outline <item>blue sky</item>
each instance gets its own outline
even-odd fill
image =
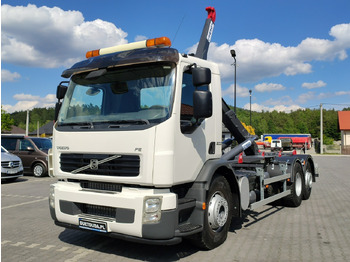
[[[1,104],[6,111],[11,112],[29,109],[36,107],[54,107],[57,84],[64,79],[60,77],[62,71],[78,61],[85,59],[85,51],[131,42],[142,39],[167,36],[172,40],[172,46],[182,53],[193,52],[198,41],[207,15],[204,7],[211,6],[215,7],[217,14],[211,45],[209,49],[208,59],[219,64],[222,76],[222,87],[224,98],[229,104],[233,105],[233,86],[234,72],[230,50],[235,48],[237,55],[237,106],[249,109],[249,89],[252,89],[252,109],[256,111],[267,110],[289,111],[301,108],[318,108],[322,102],[325,108],[334,108],[338,110],[350,106],[350,0],[344,0],[280,0],[210,1],[200,0],[182,1],[140,1],[132,0],[126,1],[104,0],[95,1],[85,0],[18,1],[14,0],[1,2]]]

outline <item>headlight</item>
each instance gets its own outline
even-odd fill
[[[156,223],[160,220],[161,216],[161,212],[162,196],[158,196],[160,197],[146,197],[144,200],[144,206],[143,219],[143,223]]]

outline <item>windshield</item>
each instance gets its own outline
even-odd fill
[[[52,143],[50,139],[44,138],[31,138],[31,139],[35,144],[38,148],[38,149],[44,151],[48,151],[51,147],[52,149]]]
[[[175,76],[174,64],[159,64],[155,65],[131,67],[111,70],[102,69],[88,73],[79,74],[72,77],[67,93],[62,105],[58,119],[58,126],[67,126],[84,125],[89,128],[106,128],[135,125],[148,125],[154,123],[159,123],[169,118],[173,99],[173,91]]]

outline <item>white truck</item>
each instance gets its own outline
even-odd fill
[[[310,197],[313,182],[319,174],[311,155],[260,153],[255,142],[256,137],[249,134],[221,97],[220,71],[217,64],[205,60],[215,20],[215,8],[207,8],[208,14],[196,55],[181,54],[170,46],[170,40],[165,37],[87,52],[88,59],[78,63],[63,72],[62,76],[70,79],[68,87],[60,83],[57,90],[56,118],[53,134],[53,147],[49,154],[49,175],[57,178],[57,182],[51,185],[49,199],[50,213],[56,225],[76,229],[85,230],[131,241],[154,244],[167,245],[179,243],[183,238],[190,238],[197,245],[206,249],[213,249],[225,241],[232,218],[241,217],[244,210],[254,209],[282,198],[286,205],[297,207],[303,200]],[[233,139],[222,142],[222,123],[228,128],[238,145],[228,152],[223,154],[223,149],[230,147]]]
[[[279,139],[274,139],[272,140],[271,141],[271,147],[270,145],[271,151],[279,151],[283,149],[282,145],[282,141]]]

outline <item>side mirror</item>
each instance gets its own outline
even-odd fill
[[[25,149],[28,151],[35,151],[33,147],[29,146]]]
[[[211,70],[208,68],[201,68],[195,67],[197,68],[192,68],[193,85],[197,87],[199,86],[208,85],[211,83]]]
[[[209,91],[203,91],[195,90],[193,94],[193,106],[194,110],[193,114],[196,119],[204,118],[208,118],[212,116],[212,93]]]
[[[68,83],[68,81],[63,81],[57,86],[56,97],[58,100],[63,99],[67,91],[67,89],[68,87],[64,85],[61,84],[66,83]]]

